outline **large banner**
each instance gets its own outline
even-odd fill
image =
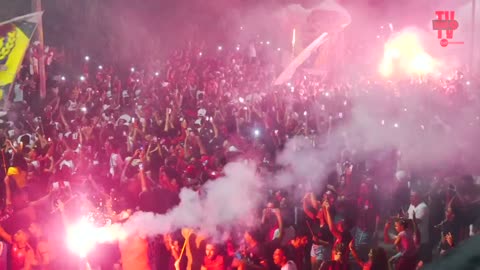
[[[278,85],[283,84],[289,81],[298,68],[308,60],[313,65],[309,68],[313,70],[318,69],[321,65],[323,70],[328,70],[326,63],[333,61],[337,53],[338,55],[339,39],[344,28],[348,26],[351,22],[351,16],[347,10],[334,0],[325,0],[309,8],[298,5],[292,5],[287,8],[286,14],[295,14],[294,17],[298,19],[295,24],[296,32],[294,44],[294,57],[286,68],[274,81],[274,85]],[[323,46],[325,50],[321,53],[318,53]]]
[[[34,13],[19,17],[0,23],[0,101],[3,97],[4,92],[8,90],[15,80],[18,71],[21,65],[32,36],[41,18],[42,12]]]

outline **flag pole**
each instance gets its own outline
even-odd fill
[[[297,29],[293,28],[292,35],[292,57],[296,56],[295,55],[295,51],[296,37],[296,30]]]
[[[470,53],[470,71],[473,76],[473,74],[475,66],[475,44],[474,46],[475,40],[475,36],[476,10],[476,0],[472,0],[472,13],[471,17],[472,21],[471,38]]]
[[[40,84],[40,98],[43,100],[46,96],[46,82],[45,59],[44,39],[43,26],[43,20],[41,16],[40,18],[37,26],[36,37],[36,38],[39,42],[40,56],[38,60],[38,64]],[[36,12],[42,12],[42,4],[41,0],[32,0],[32,9]]]

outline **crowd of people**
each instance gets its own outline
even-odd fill
[[[324,77],[298,71],[288,84],[271,86],[280,69],[259,52],[218,47],[209,52],[204,48],[191,45],[175,51],[166,62],[157,61],[127,68],[97,65],[92,59],[86,58],[82,76],[77,77],[61,74],[62,67],[53,65],[48,73],[48,92],[44,103],[38,99],[38,77],[21,70],[11,96],[11,102],[1,121],[2,166],[2,225],[0,229],[0,269],[64,269],[77,269],[88,262],[90,269],[189,269],[223,270],[228,269],[296,269],[329,270],[366,269],[375,270],[392,269],[403,270],[416,269],[446,254],[464,240],[478,233],[478,213],[472,210],[477,202],[479,188],[470,172],[438,169],[435,173],[409,171],[393,147],[360,154],[361,149],[351,149],[347,137],[333,131],[352,118],[352,97],[365,96],[379,88],[392,87],[391,82],[383,84],[364,81],[348,84],[326,83]],[[99,226],[124,221],[136,210],[164,214],[178,204],[180,189],[190,189],[201,192],[204,183],[221,179],[223,166],[234,160],[247,159],[256,161],[261,169],[258,173],[282,170],[275,159],[291,138],[308,137],[312,148],[320,148],[334,141],[342,145],[328,178],[314,180],[326,184],[317,189],[308,189],[305,185],[279,189],[272,182],[265,192],[264,201],[254,216],[257,221],[254,227],[240,226],[221,241],[202,234],[197,228],[185,228],[155,237],[130,237],[124,242],[99,244],[84,260],[72,254],[66,246],[66,228],[75,220],[87,216]],[[449,82],[457,91],[438,83],[438,91],[427,91],[431,96],[454,95],[453,102],[473,101],[477,98],[458,87],[466,81],[460,73]],[[438,130],[438,116],[421,115],[422,129]],[[385,102],[396,108],[404,108],[401,100],[385,95]],[[432,87],[424,82],[409,82],[410,88]]]

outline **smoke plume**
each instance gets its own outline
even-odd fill
[[[180,193],[181,203],[164,215],[158,215],[153,213],[141,212],[136,213],[123,225],[123,229],[130,234],[134,234],[152,236],[152,235],[168,233],[180,228],[190,228],[198,230],[207,235],[214,237],[220,237],[221,230],[227,230],[236,226],[248,224],[248,220],[254,215],[261,198],[261,182],[257,172],[255,164],[239,162],[234,162],[226,165],[224,169],[225,176],[213,181],[207,182],[199,193],[189,189],[183,189]]]

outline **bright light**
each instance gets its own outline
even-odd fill
[[[347,102],[346,99],[343,103],[344,106],[347,106]]]
[[[82,107],[81,110],[83,112],[87,112],[87,108],[86,107]]]
[[[159,72],[155,72],[155,76],[159,76]]]
[[[404,111],[407,112],[407,108],[404,108]]]
[[[218,46],[217,50],[218,48],[218,51],[220,51],[224,48],[222,46]]]
[[[80,76],[80,79],[81,81],[85,81],[85,77],[84,76]]]
[[[100,227],[96,227],[87,217],[83,217],[78,223],[74,224],[67,228],[66,244],[69,250],[81,258],[85,258],[96,246],[99,243],[113,242],[119,240],[124,240],[128,236],[125,230],[120,225],[116,224]]]
[[[240,103],[243,103],[244,102],[244,98],[242,97],[240,97],[239,100]]]
[[[397,128],[399,127],[398,123],[394,123],[394,127]]]
[[[307,111],[304,111],[304,116],[307,116],[308,112],[307,114]]]
[[[90,59],[90,57],[89,56],[85,56],[84,60],[85,58],[85,61],[89,61]]]
[[[376,38],[379,39],[380,39],[380,35],[377,35]]]
[[[470,85],[470,81],[468,81],[467,80],[466,85]]]
[[[394,28],[393,30],[393,24],[391,23],[389,23],[389,27],[392,32],[393,32]]]
[[[328,96],[330,95],[329,92],[325,92],[325,96],[329,97]]]
[[[391,59],[398,59],[400,57],[400,53],[398,49],[396,48],[388,48],[385,52],[386,57],[387,57]]]
[[[240,30],[242,30],[243,32],[244,28],[243,26],[242,26],[240,26]]]
[[[438,73],[437,66],[439,65],[438,61],[428,54],[423,47],[419,35],[412,30],[404,30],[388,40],[384,46],[384,52],[383,57],[379,65],[379,73],[385,77],[394,77],[399,79],[404,78],[409,78],[415,75],[425,75],[433,73],[433,72]]]
[[[104,68],[102,67],[104,66],[100,65],[99,64],[98,69],[102,70]]]
[[[258,137],[260,135],[260,131],[257,129],[255,129],[254,132],[255,137]]]
[[[293,86],[291,86],[291,92],[293,93],[295,91],[295,87]]]
[[[389,61],[382,61],[380,65],[379,71],[382,76],[387,77],[391,76],[393,72],[393,66],[391,62]]]
[[[65,81],[66,79],[65,75],[64,77],[63,75],[61,78],[62,81]]]
[[[237,46],[236,49],[238,52],[240,49],[240,47]]]
[[[277,51],[281,51],[281,48],[277,48]]]
[[[269,45],[270,45],[270,41],[266,41],[266,44]]]
[[[199,56],[202,56],[202,52],[199,52]]]
[[[339,118],[343,118],[343,113],[341,112],[338,114]]]
[[[381,125],[385,125],[385,120],[381,120]]]
[[[431,56],[425,53],[417,55],[413,60],[412,58],[411,67],[410,66],[411,70],[412,71],[416,74],[427,74],[432,72],[434,67],[432,62],[433,60]]]
[[[95,228],[92,223],[88,222],[87,218],[82,218],[78,223],[72,226],[67,229],[67,245],[70,250],[81,258],[85,258],[94,248],[96,244],[95,237]]]
[[[131,69],[131,72],[135,72],[135,68],[133,66]]]

